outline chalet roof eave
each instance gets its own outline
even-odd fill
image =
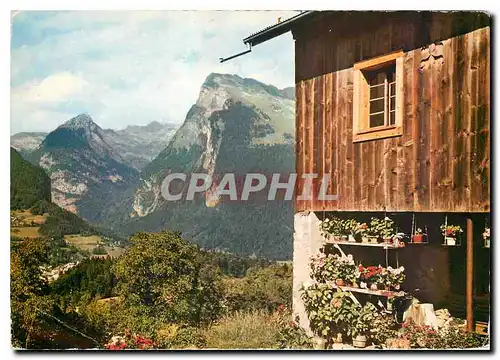
[[[248,45],[251,47],[257,45],[281,35],[291,30],[298,22],[303,20],[309,17],[318,11],[303,11],[303,12],[275,25],[270,26],[251,35],[244,39],[243,40],[244,44]]]

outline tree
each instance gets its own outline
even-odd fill
[[[12,331],[12,341],[15,346],[24,346],[26,349],[30,347],[32,338],[39,330],[41,323],[40,312],[46,312],[50,310],[51,306],[47,296],[47,283],[42,277],[42,272],[41,267],[46,261],[47,248],[46,244],[43,240],[36,238],[34,239],[26,238],[15,251],[11,253],[11,309]]]
[[[22,157],[15,149],[11,148],[11,184],[10,188],[11,194],[11,209],[25,209],[29,208],[38,201],[41,200],[51,201],[51,185],[49,176],[45,173],[43,169],[33,165],[24,159]]]
[[[221,313],[223,296],[220,279],[220,270],[211,265],[204,262],[204,256],[196,245],[189,243],[180,237],[179,233],[172,233],[164,231],[159,233],[138,233],[130,239],[132,245],[113,267],[117,280],[117,292],[123,296],[130,311],[136,318],[135,322],[141,329],[152,324],[147,320],[156,319],[164,323],[171,322],[189,324],[197,324],[213,320]]]

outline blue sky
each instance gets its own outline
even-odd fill
[[[182,123],[189,108],[196,101],[200,87],[207,75],[212,72],[237,74],[281,87],[294,86],[293,38],[287,34],[255,47],[251,53],[222,64],[217,59],[246,50],[241,40],[250,34],[275,23],[278,17],[286,18],[297,13],[292,11],[111,11],[45,12],[20,12],[13,14],[11,46],[11,134],[23,131],[50,131],[68,119],[82,112],[89,113],[101,127],[119,129],[134,124],[146,124],[154,120]]]

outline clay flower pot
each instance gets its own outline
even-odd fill
[[[423,243],[423,234],[416,234],[412,236],[412,242],[415,243]]]
[[[368,237],[366,236],[362,236],[362,243],[369,243],[370,241]]]
[[[344,283],[343,279],[336,279],[335,282],[336,285],[339,286],[343,286],[344,284]]]

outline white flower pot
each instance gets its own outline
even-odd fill
[[[485,248],[490,248],[490,239],[486,239],[484,243]]]
[[[356,241],[353,235],[348,235],[348,241],[351,242],[355,242]]]
[[[451,246],[455,246],[456,244],[456,238],[452,237],[445,237],[446,243],[446,245]]]
[[[353,337],[353,346],[358,348],[362,348],[366,347],[366,336],[362,335],[358,335],[355,337]]]

